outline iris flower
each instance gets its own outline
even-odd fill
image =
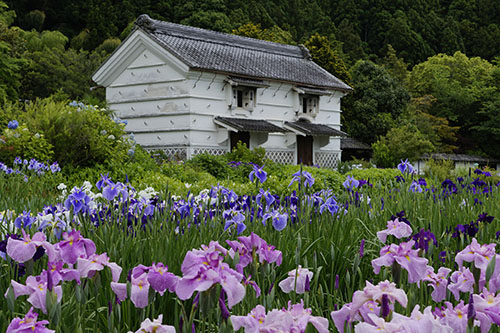
[[[167,325],[162,325],[163,315],[158,315],[160,316],[156,319],[152,321],[148,318],[144,320],[141,324],[140,328],[134,333],[144,333],[142,332],[149,333],[174,333],[176,332],[175,327]]]
[[[265,224],[266,221],[270,218],[272,221],[272,225],[276,231],[281,231],[285,228],[287,224],[288,214],[284,213],[285,214],[280,214],[280,212],[276,210],[272,211],[272,212],[264,214],[262,222]]]
[[[257,164],[253,164],[253,170],[250,172],[249,177],[250,181],[253,182],[256,177],[257,179],[261,184],[265,182],[267,178],[267,172],[266,172],[263,170],[264,166],[260,167]]]
[[[8,238],[6,249],[9,256],[16,261],[20,263],[23,263],[33,258],[39,247],[43,247],[48,255],[49,261],[53,261],[56,257],[56,253],[53,245],[46,241],[46,237],[44,233],[40,232],[35,233],[32,238],[22,229],[23,239],[15,239],[11,237]]]
[[[288,273],[288,277],[280,282],[279,286],[283,292],[288,293],[294,290],[297,294],[301,294],[305,293],[307,281],[311,281],[313,277],[314,273],[299,265],[298,268],[293,270]]]
[[[401,222],[396,218],[387,222],[387,229],[377,232],[377,236],[382,243],[385,243],[388,235],[391,235],[398,239],[412,235],[412,229],[407,223]]]
[[[379,258],[372,260],[372,264],[375,274],[379,274],[381,266],[390,266],[395,262],[408,271],[408,279],[411,284],[421,280],[425,274],[428,260],[418,256],[418,250],[413,250],[414,240],[409,240],[411,241],[398,245],[392,244],[384,247],[381,249]]]
[[[56,331],[50,330],[44,326],[50,323],[47,320],[37,321],[38,315],[34,310],[32,306],[23,319],[17,317],[12,320],[7,329],[6,333],[22,333],[26,332],[41,333],[51,333]]]

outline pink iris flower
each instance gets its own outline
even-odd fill
[[[178,280],[175,291],[180,300],[185,300],[190,298],[195,291],[205,291],[211,288],[215,284],[219,283],[226,293],[228,300],[228,304],[229,308],[240,302],[243,298],[245,294],[245,288],[241,282],[244,276],[236,271],[230,268],[229,265],[223,262],[225,254],[226,256],[228,251],[215,241],[211,241],[209,246],[203,245],[201,249],[188,251],[181,266],[183,276]]]
[[[237,331],[241,328],[245,328],[245,333],[274,332],[305,332],[309,322],[321,333],[328,333],[328,319],[321,317],[311,316],[312,309],[304,309],[303,302],[291,305],[293,304],[289,300],[287,309],[276,309],[272,310],[266,314],[265,308],[260,304],[255,308],[246,316],[231,316],[230,319],[234,330]]]
[[[47,286],[48,288],[47,274],[42,274],[38,276],[29,276],[26,281],[26,285],[21,284],[13,280],[11,282],[11,286],[13,289],[14,294],[14,298],[24,295],[29,295],[27,300],[34,307],[38,309],[42,310],[43,313],[47,314],[46,300]],[[53,289],[57,296],[57,302],[60,302],[62,298],[62,287],[54,284]],[[7,296],[7,293],[4,295]]]
[[[142,322],[140,328],[134,333],[174,333],[176,332],[175,327],[167,325],[163,325],[162,323],[162,319],[163,315],[158,315],[160,316],[156,319],[152,321],[148,318]]]
[[[465,293],[469,292],[473,292],[474,288],[474,284],[475,282],[474,277],[472,273],[468,268],[463,267],[458,271],[453,272],[450,278],[450,282],[448,288],[452,293],[457,301],[459,300],[460,296],[460,291]]]
[[[45,327],[49,322],[47,320],[37,321],[38,314],[34,311],[32,306],[23,319],[17,317],[13,319],[7,328],[6,333],[26,333],[30,332],[35,333],[51,333],[56,331],[52,330]]]
[[[496,256],[495,248],[496,244],[488,244],[480,245],[474,237],[471,243],[463,250],[456,255],[455,260],[461,269],[464,261],[469,262],[474,262],[475,267],[476,267],[482,271],[485,271],[491,259]]]
[[[122,270],[122,268],[115,263],[109,261],[109,257],[104,253],[100,254],[93,254],[88,257],[79,257],[77,260],[77,269],[79,273],[81,278],[93,277],[97,271],[103,270],[105,266],[109,267],[111,271],[112,277],[112,281],[114,282],[118,281]]]
[[[149,303],[149,289],[150,285],[147,278],[147,273],[143,273],[135,276],[132,274],[131,279],[130,298],[135,307],[140,308],[145,308]],[[111,287],[120,302],[124,301],[127,297],[127,284],[123,283],[111,282]]]
[[[398,217],[394,220],[388,221],[386,230],[384,230],[377,232],[377,236],[382,243],[385,243],[388,235],[392,235],[396,238],[399,239],[410,236],[412,233],[412,229],[407,223],[403,222],[399,222]]]
[[[72,231],[63,233],[63,240],[55,245],[56,249],[59,251],[61,259],[66,263],[72,265],[76,263],[78,258],[82,257],[87,258],[96,253],[96,247],[93,241],[82,237],[79,231],[74,230]]]
[[[42,232],[36,232],[32,238],[23,230],[21,230],[23,234],[23,238],[18,240],[19,239],[8,238],[6,250],[8,255],[13,259],[19,263],[23,263],[33,258],[35,254],[38,247],[42,246],[45,250],[49,258],[49,261],[53,261],[56,257],[56,253],[53,245],[46,241],[46,235]]]
[[[245,236],[238,237],[238,241],[226,241],[231,248],[229,251],[229,257],[234,258],[235,254],[239,253],[239,262],[236,266],[236,270],[243,275],[243,269],[253,261],[254,253],[258,255],[259,261],[261,264],[265,262],[274,263],[279,266],[282,262],[282,252],[275,249],[275,247],[267,244],[267,242],[254,233],[252,232],[250,236],[244,237]]]
[[[440,267],[437,274],[434,272],[434,268],[431,266],[427,266],[427,269],[425,275],[422,280],[423,281],[430,282],[431,287],[434,289],[431,295],[432,299],[436,302],[440,302],[446,298],[446,293],[448,282],[447,276],[451,271],[451,269],[443,267]]]
[[[175,292],[176,285],[179,278],[172,273],[167,271],[169,267],[160,262],[156,264],[154,262],[151,267],[147,267],[143,265],[139,265],[134,268],[132,272],[132,277],[137,277],[143,274],[143,273],[147,273],[147,278],[148,282],[152,288],[162,296],[167,289],[171,292]]]
[[[411,284],[421,280],[425,274],[428,260],[418,256],[418,250],[412,250],[415,240],[409,240],[411,241],[399,245],[393,244],[383,247],[380,252],[380,257],[371,261],[375,274],[379,274],[381,266],[391,266],[395,260],[401,267],[402,267],[408,271],[408,279]]]
[[[468,309],[468,305],[465,305],[462,299],[459,304],[454,307],[450,302],[445,302],[445,307],[440,311],[442,315],[441,314],[440,322],[449,326],[453,329],[453,332],[462,333],[466,333],[467,329],[467,323],[468,319],[467,317]]]
[[[366,286],[363,290],[354,292],[352,302],[349,304],[343,306],[340,310],[331,312],[331,316],[338,330],[343,333],[344,329],[345,323],[350,323],[359,318],[359,311],[364,304],[371,301],[381,304],[383,295],[387,295],[388,299],[391,304],[398,302],[404,307],[406,307],[408,302],[407,296],[402,289],[397,289],[394,283],[387,281],[380,282],[378,285],[374,285],[367,281],[366,282]],[[372,315],[367,317],[372,318]]]
[[[283,292],[288,293],[294,290],[297,294],[301,294],[305,293],[306,289],[306,282],[312,280],[313,276],[313,272],[312,272],[305,268],[303,268],[299,265],[297,269],[293,270],[288,273],[288,277],[279,283],[279,286]]]

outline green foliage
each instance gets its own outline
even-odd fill
[[[290,32],[284,30],[277,26],[276,25],[268,29],[262,29],[260,24],[253,24],[252,22],[239,26],[238,29],[233,29],[232,34],[253,38],[279,43],[286,44],[295,44]]]
[[[127,159],[127,152],[130,146],[128,140],[124,138],[123,124],[117,124],[106,114],[105,110],[97,109],[91,106],[69,106],[68,101],[56,102],[51,99],[45,99],[26,104],[24,113],[20,113],[19,122],[24,122],[31,132],[43,134],[45,138],[53,148],[53,158],[63,166],[69,164],[75,166],[89,166],[106,163],[120,163]]]
[[[410,97],[405,88],[382,67],[377,65],[370,61],[359,61],[351,69],[351,74],[353,81],[354,93],[343,99],[347,103],[344,107],[344,124],[347,128],[347,133],[363,142],[370,144],[376,141],[377,137],[385,135],[390,129],[396,126],[396,121],[405,109],[409,101]]]
[[[53,154],[53,146],[45,138],[43,134],[38,133],[34,133],[24,125],[22,125],[13,130],[5,128],[1,137],[2,141],[0,141],[0,161],[12,161],[18,156],[24,159],[29,159],[34,158],[39,161],[47,161],[52,160]]]
[[[419,160],[423,154],[432,152],[435,149],[431,142],[422,135],[417,128],[408,125],[392,128],[388,133],[372,145],[373,151],[373,157],[375,164],[379,167],[392,167],[398,164],[401,159],[408,159],[411,161]]]
[[[410,87],[415,97],[420,97],[431,94],[437,101],[430,106],[428,113],[434,116],[445,118],[449,121],[451,125],[460,127],[457,134],[459,139],[458,143],[462,151],[482,149],[488,152],[488,144],[483,140],[484,132],[475,132],[481,125],[482,121],[488,121],[488,115],[494,115],[493,110],[487,108],[488,105],[500,99],[498,88],[499,81],[495,75],[497,67],[480,58],[468,58],[464,53],[456,52],[453,56],[439,54],[430,58],[425,62],[415,66],[410,75]]]
[[[227,178],[230,171],[230,169],[227,163],[227,157],[213,155],[206,153],[197,155],[188,161],[187,160],[186,164],[194,167],[206,172],[217,179],[220,180]]]
[[[439,160],[435,160],[431,158],[427,160],[424,169],[424,173],[425,177],[431,179],[436,179],[439,183],[450,177],[451,173],[454,169],[454,162],[450,160],[445,160],[441,159]]]
[[[304,44],[311,54],[312,60],[332,74],[346,83],[346,84],[351,85],[351,77],[342,58],[339,55],[336,49],[332,49],[331,44],[328,37],[320,35],[316,33],[309,38]]]

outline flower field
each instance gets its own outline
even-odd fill
[[[316,180],[306,170],[295,172],[289,185],[292,195],[279,196],[268,191],[266,167],[254,165],[249,177],[257,195],[238,195],[229,188],[217,185],[200,192],[182,196],[152,188],[135,189],[128,183],[117,182],[104,174],[96,184],[85,182],[74,189],[59,184],[59,197],[53,202],[45,202],[44,191],[36,181],[41,177],[58,175],[58,165],[17,159],[12,168],[0,163],[0,181],[4,184],[2,196],[23,195],[15,192],[23,182],[33,183],[40,196],[25,202],[22,211],[0,206],[0,292],[0,330],[10,332],[231,332],[332,332],[464,332],[497,330],[500,323],[500,257],[496,255],[500,209],[498,177],[478,169],[466,176],[441,182],[417,176],[408,162],[401,162],[397,178],[383,183],[347,176],[340,192],[325,188],[319,192],[311,190]]]

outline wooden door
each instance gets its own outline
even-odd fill
[[[311,136],[304,136],[298,135],[297,138],[297,163],[300,164],[309,165],[313,165],[313,137]]]
[[[250,148],[250,133],[245,131],[233,132],[232,130],[230,133],[230,147],[231,151],[235,148],[236,148],[238,142],[240,141],[244,144],[249,148]]]

